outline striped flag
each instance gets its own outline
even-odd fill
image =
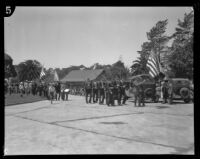
[[[44,68],[42,66],[42,69],[40,75],[40,79],[44,76],[45,76]]]
[[[57,73],[55,69],[54,74],[54,81],[59,81],[59,78]]]
[[[151,53],[147,62],[147,66],[149,69],[149,73],[153,78],[159,75],[160,71],[160,64],[157,57],[156,58],[156,54],[152,53]]]
[[[97,64],[96,63],[93,67],[93,71],[94,70],[97,68]]]

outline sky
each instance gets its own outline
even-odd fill
[[[4,30],[5,52],[11,56],[13,60],[13,64],[16,65],[29,59],[33,59],[39,61],[46,68],[65,68],[74,65],[79,65],[84,64],[87,68],[95,63],[106,64],[112,64],[118,61],[121,56],[125,66],[130,67],[132,63],[138,56],[137,51],[141,50],[142,43],[147,41],[146,33],[160,20],[168,19],[166,35],[170,35],[174,33],[179,19],[183,20],[184,14],[189,13],[192,9],[192,7],[16,7],[15,11],[11,17],[4,18]]]

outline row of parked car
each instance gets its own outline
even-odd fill
[[[172,78],[168,81],[172,84],[173,88],[173,93],[170,100],[172,101],[175,100],[182,100],[186,103],[193,102],[194,94],[194,87],[190,80],[185,78]],[[143,81],[142,84],[144,88],[145,99],[150,99],[154,102],[158,102],[161,97],[161,85],[157,83],[156,82],[151,76],[146,74],[141,74],[143,75],[140,75],[132,77],[131,81],[134,82],[139,82]]]

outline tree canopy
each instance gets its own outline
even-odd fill
[[[169,64],[172,72],[174,72],[175,76],[178,77],[188,78],[192,79],[193,77],[193,41],[194,21],[194,16],[193,12],[188,13],[190,14],[185,14],[183,20],[178,19],[178,26],[176,27],[176,31],[173,35],[174,40],[171,48],[171,52],[169,56],[168,55],[169,60]]]
[[[13,60],[10,55],[9,55],[5,53],[4,54],[4,72],[5,78],[14,77],[18,76],[17,75],[17,73],[13,64]]]
[[[27,80],[29,81],[34,80],[39,78],[42,67],[40,63],[41,62],[39,62],[36,60],[27,60],[25,61],[20,63],[17,67],[18,77],[19,81],[23,81]]]
[[[148,41],[143,43],[141,46],[141,51],[138,51],[139,57],[133,61],[133,65],[131,67],[131,74],[136,75],[150,72],[146,66],[148,59],[150,54],[154,54],[157,58],[157,62],[158,61],[162,67],[166,76],[179,78],[180,77],[193,79],[193,42],[194,20],[194,15],[193,11],[185,15],[183,20],[178,19],[178,25],[175,29],[175,33],[170,36],[168,36],[165,34],[168,22],[167,20],[158,21],[154,27],[147,33],[147,37]],[[173,40],[172,42],[172,46],[167,46],[169,40]]]

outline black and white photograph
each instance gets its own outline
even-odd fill
[[[57,155],[80,154],[150,154],[195,155],[194,126],[194,105],[193,60],[194,10],[192,6],[184,7],[173,6],[159,7],[142,7],[126,6],[119,7],[115,6],[80,6],[48,6],[16,6],[12,15],[4,18],[4,124],[4,155]],[[5,11],[12,12],[8,6]]]

